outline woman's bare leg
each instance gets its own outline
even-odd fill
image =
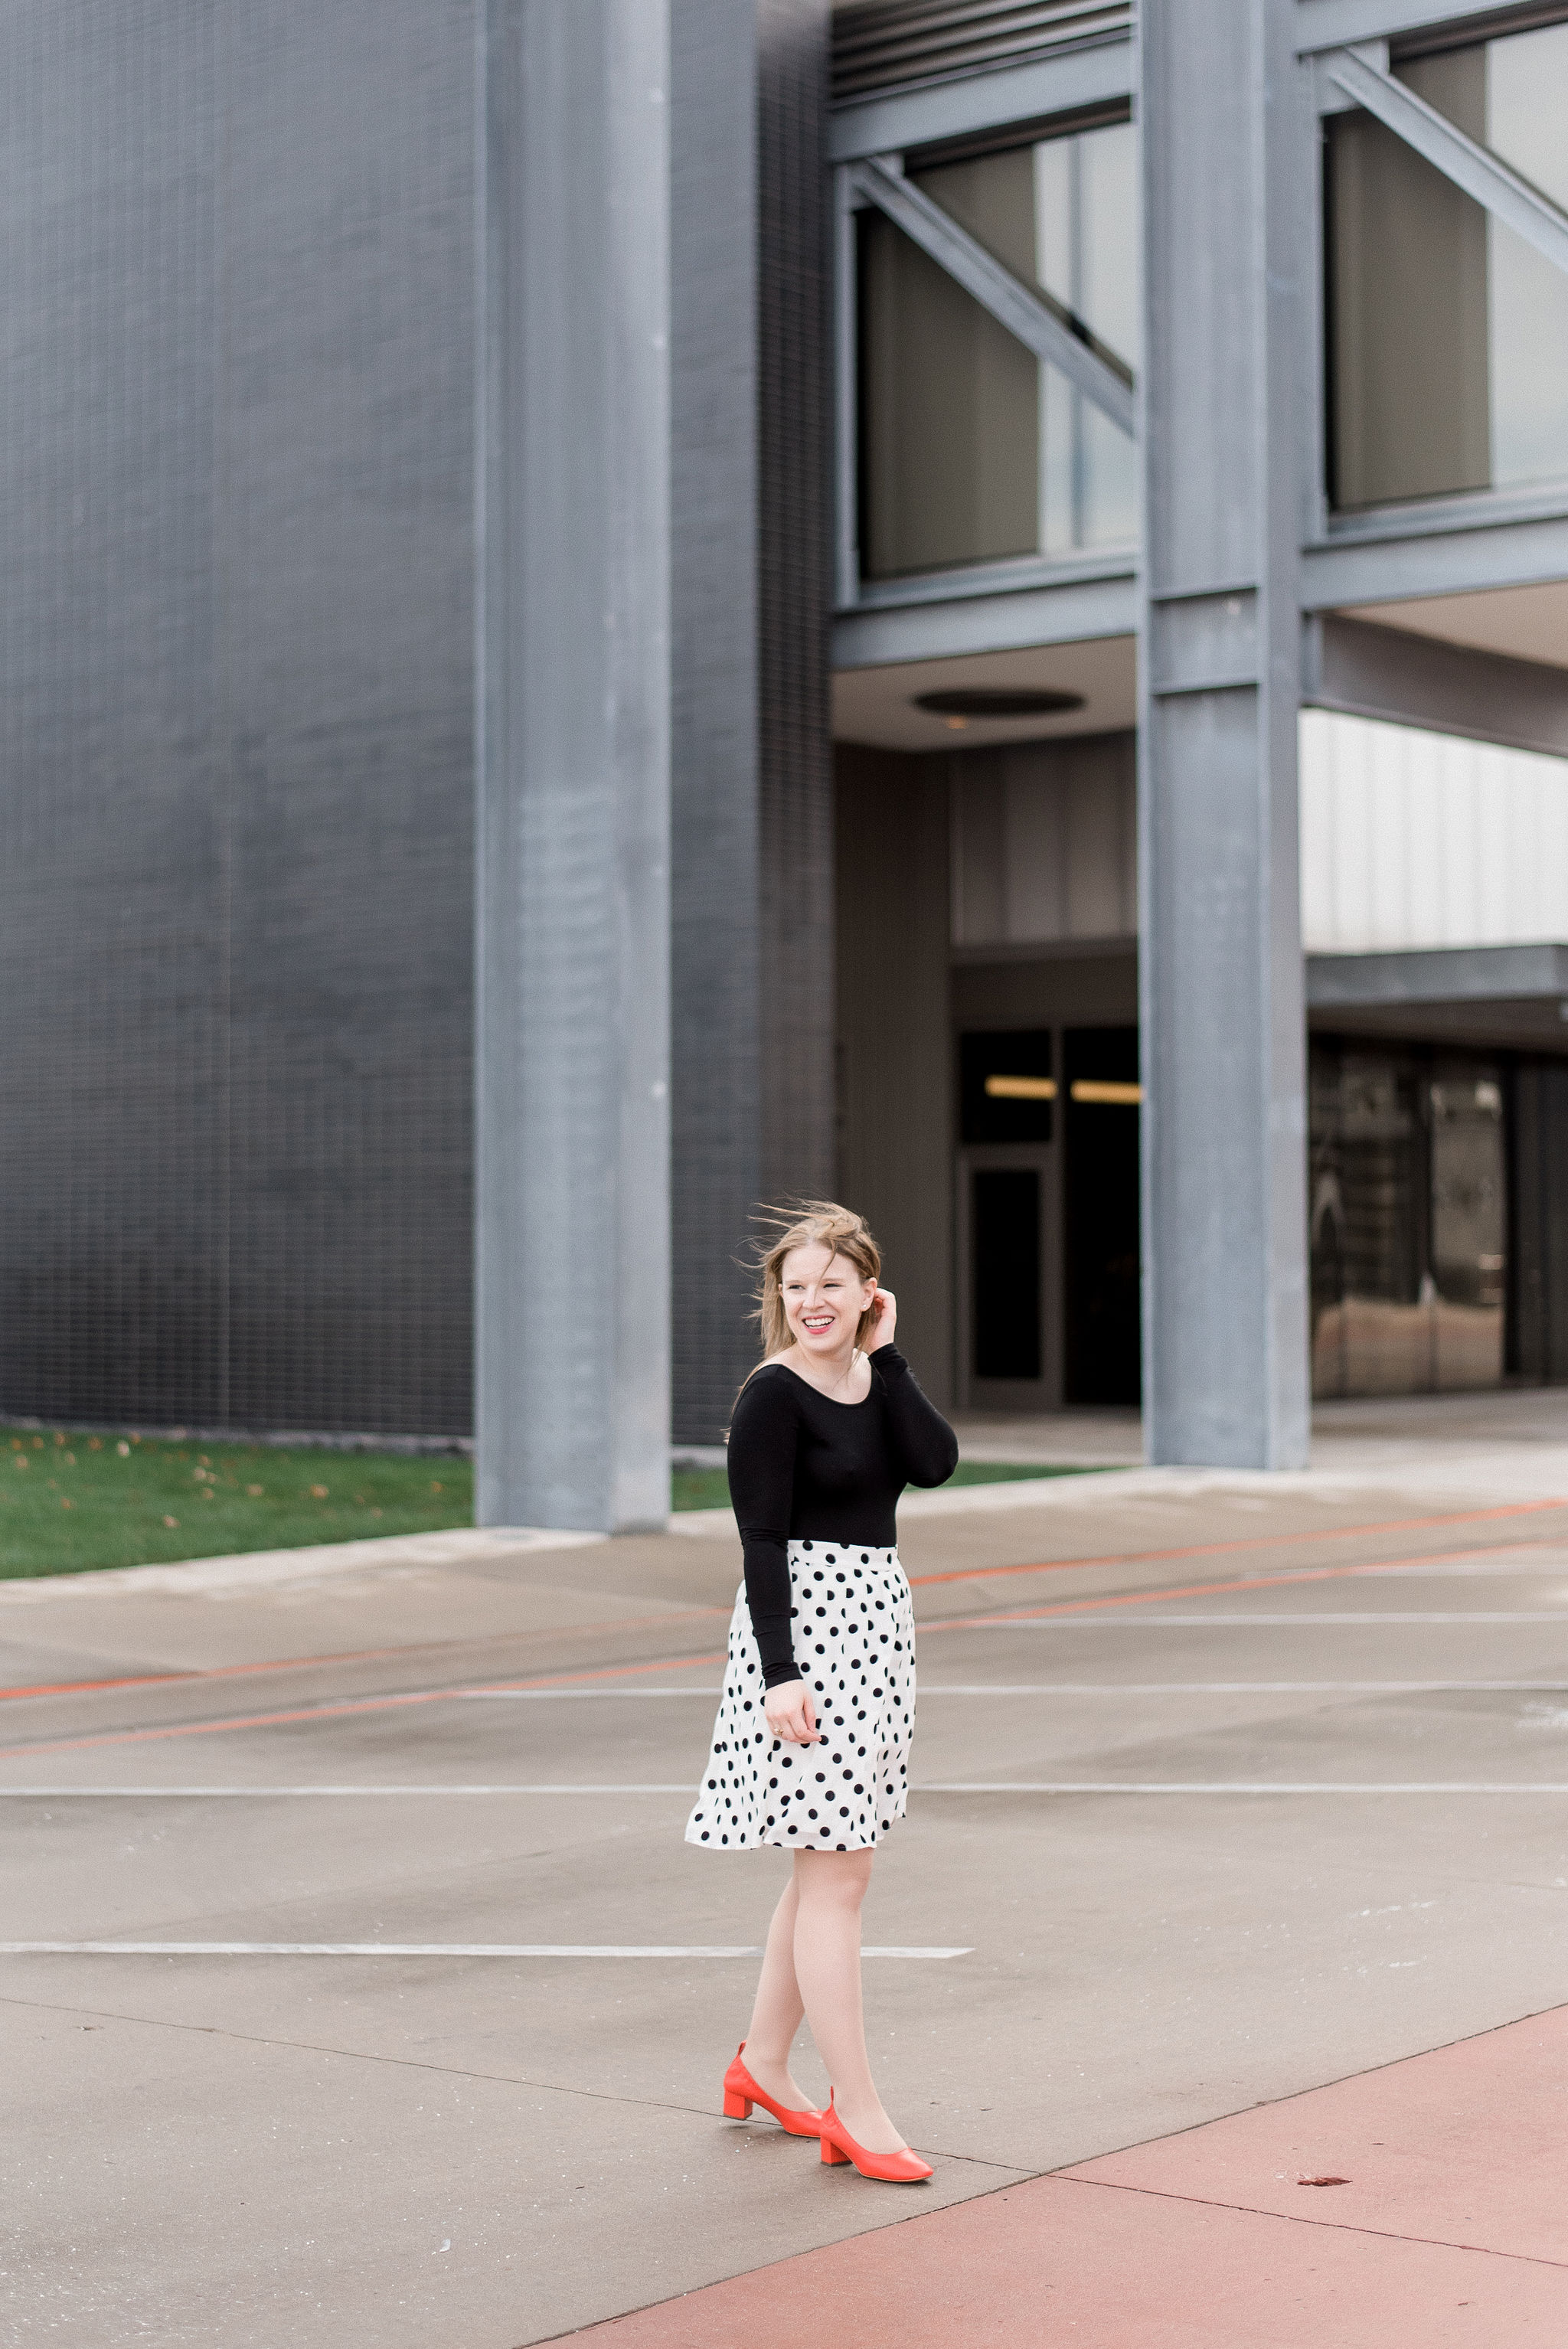
[[[801,2093],[789,2074],[789,2054],[804,2016],[804,2005],[797,1979],[793,1954],[798,1899],[795,1877],[791,1876],[778,1903],[769,1928],[752,2016],[745,2044],[745,2062],[754,2079],[779,2104],[792,2110],[810,2109],[810,2100]]]
[[[861,1908],[872,1871],[873,1853],[869,1849],[849,1852],[804,1851],[797,1855],[795,1866],[797,1901],[794,1937],[794,1972],[812,2034],[833,2087],[836,2109],[850,2134],[869,2151],[890,2152],[903,2149],[905,2143],[882,2106],[872,2077],[864,2038],[861,1971]]]

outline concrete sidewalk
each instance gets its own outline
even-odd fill
[[[605,2349],[791,2349],[804,2337],[820,2344],[898,2343],[900,2349],[953,2349],[961,2343],[1031,2349],[1043,2342],[1080,2342],[1096,2349],[1555,2349],[1568,2327],[1568,2197],[1563,2190],[1563,2146],[1568,2143],[1568,2006],[1467,2042],[995,2193],[879,2234],[820,2250],[572,2336]]]
[[[98,1578],[0,1602],[0,2003],[7,2031],[0,2093],[1,2332],[7,2340],[224,2349],[514,2349],[599,2323],[731,2323],[690,2340],[768,2341],[758,2309],[783,2277],[792,2326],[828,2349],[921,2341],[913,2313],[883,2324],[890,2278],[938,2245],[922,2296],[956,2340],[1010,2342],[994,2280],[1092,2349],[1297,2347],[1299,2305],[1335,2343],[1386,2306],[1377,2349],[1427,2349],[1449,2269],[1376,2301],[1388,2252],[1524,2267],[1568,2302],[1551,2235],[1499,2232],[1493,2202],[1468,2227],[1463,2147],[1534,2113],[1561,2069],[1561,2035],[1510,2040],[1505,2028],[1561,2005],[1568,1975],[1568,1449],[1508,1423],[1371,1463],[1364,1478],[1089,1477],[1003,1488],[1017,1500],[908,1514],[901,1538],[920,1617],[921,1691],[911,1815],[879,1855],[867,1931],[867,2012],[885,2095],[937,2173],[914,2197],[829,2169],[773,2127],[720,2119],[717,2080],[743,2030],[779,1860],[691,1851],[680,1833],[707,1735],[738,1559],[717,1533],[321,1561],[285,1580]],[[1542,2339],[1529,2299],[1464,2281],[1451,2297],[1486,2303],[1485,2347]],[[1554,2207],[1562,2164],[1517,2139],[1503,2216]],[[1257,2192],[1261,2171],[1310,2161],[1352,2186]],[[1334,2104],[1361,2077],[1418,2084],[1394,2106]],[[1193,2299],[1223,2277],[1234,2331]],[[729,2292],[754,2294],[739,2329],[724,2313]]]

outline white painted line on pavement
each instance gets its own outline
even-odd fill
[[[528,1795],[570,1795],[676,1794],[695,1800],[696,1781],[655,1785],[567,1785],[527,1783],[398,1785],[139,1785],[119,1786],[40,1785],[0,1786],[0,1798],[248,1798]]]
[[[1002,1615],[985,1620],[970,1618],[930,1620],[916,1627],[921,1633],[961,1629],[983,1631],[1014,1630],[1018,1629],[1180,1627],[1184,1628],[1420,1624],[1450,1625],[1557,1623],[1568,1628],[1568,1608],[1531,1611],[1376,1612],[1150,1614],[1134,1609],[1111,1614]]]
[[[501,1688],[463,1688],[446,1692],[454,1697],[468,1700],[548,1701],[613,1698],[621,1700],[647,1698],[701,1697],[715,1700],[723,1692],[720,1684],[707,1686],[675,1686],[590,1688],[585,1687],[534,1689]]]
[[[1203,1795],[1568,1795],[1568,1783],[1446,1782],[928,1782],[912,1786],[911,1794],[995,1794]]]
[[[1337,1693],[1501,1692],[1568,1693],[1568,1682],[1511,1681],[1458,1681],[1448,1679],[1421,1681],[1088,1683],[932,1684],[921,1680],[917,1692],[922,1700],[932,1695],[997,1696],[1011,1695],[1117,1696],[1125,1695],[1222,1693]]]
[[[912,1794],[1003,1794],[1357,1795],[1366,1794],[1441,1795],[1568,1795],[1568,1783],[1455,1782],[925,1782],[912,1786]],[[561,1794],[677,1793],[689,1799],[694,1790],[689,1786],[568,1788],[513,1784],[487,1785],[188,1786],[16,1786],[0,1789],[0,1798],[46,1801],[124,1799],[269,1799],[299,1797],[548,1795]]]
[[[731,1959],[761,1955],[761,1945],[533,1945],[221,1942],[51,1941],[0,1941],[0,1955],[65,1954],[176,1956],[327,1956],[424,1958],[651,1959]],[[865,1947],[861,1953],[865,1958],[945,1961],[974,1952],[967,1947]]]
[[[919,1698],[936,1696],[1062,1695],[1076,1696],[1219,1693],[1511,1692],[1568,1694],[1568,1682],[1513,1681],[1358,1681],[1098,1683],[937,1683],[920,1680]],[[714,1701],[723,1692],[717,1689],[575,1689],[561,1691],[467,1690],[455,1692],[466,1698],[632,1698],[700,1697]]]
[[[1097,1683],[935,1683],[921,1680],[918,1696],[1083,1695],[1181,1693],[1518,1692],[1568,1694],[1568,1682],[1511,1681],[1368,1681]],[[627,1699],[700,1696],[713,1702],[723,1692],[720,1689],[616,1689],[611,1690],[527,1691],[458,1691],[462,1697],[552,1698],[559,1696]]]

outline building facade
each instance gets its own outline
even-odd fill
[[[1270,1466],[1304,1458],[1310,1397],[1568,1378],[1568,6],[1448,11],[1432,0],[263,0],[26,1],[10,13],[3,487],[9,523],[0,1050],[0,1409],[71,1421],[476,1435],[488,1521],[633,1526],[662,1517],[668,1444],[716,1442],[755,1349],[741,1247],[758,1200],[833,1189],[872,1215],[922,1376],[952,1406],[1015,1412],[1142,1399],[1151,1457]]]

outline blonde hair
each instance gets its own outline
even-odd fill
[[[804,1247],[822,1246],[833,1256],[843,1256],[862,1278],[874,1284],[879,1280],[882,1262],[880,1247],[861,1215],[834,1202],[801,1198],[784,1206],[767,1206],[758,1210],[755,1219],[771,1237],[758,1239],[756,1264],[759,1277],[755,1314],[759,1323],[765,1360],[770,1359],[794,1342],[781,1298],[782,1263],[792,1251]],[[854,1340],[861,1348],[873,1323],[874,1308],[869,1308],[860,1318]]]

